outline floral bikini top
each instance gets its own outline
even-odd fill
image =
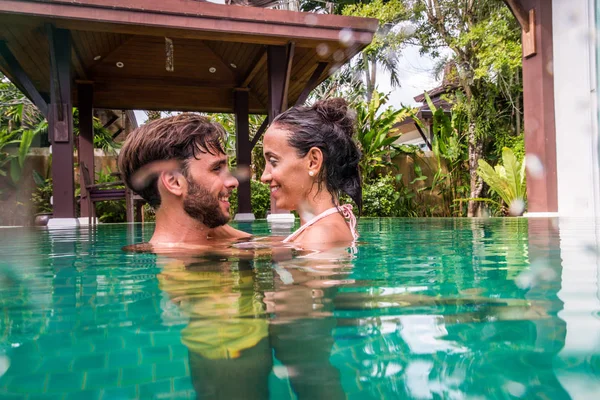
[[[316,216],[312,219],[300,227],[300,228],[283,240],[283,243],[288,243],[294,240],[300,236],[306,229],[313,225],[317,222],[326,217],[335,213],[341,213],[344,217],[352,234],[354,241],[358,239],[358,234],[356,231],[356,227],[357,221],[355,216],[352,211],[353,207],[349,204],[346,204],[339,207],[333,207],[327,210]]]

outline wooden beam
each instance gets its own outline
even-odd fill
[[[120,135],[124,130],[124,128],[123,127],[119,128],[112,136],[112,139],[116,139],[116,137]]]
[[[53,191],[53,218],[75,218],[75,196],[73,167],[74,163],[73,152],[73,126],[71,96],[71,32],[51,27],[47,28],[51,61],[50,81],[51,101],[48,120],[49,130],[49,137],[51,138],[53,159],[52,165]]]
[[[24,94],[29,98],[45,117],[48,117],[48,105],[46,101],[38,91],[31,80],[12,53],[4,41],[0,41],[0,54],[5,61],[10,73],[17,81],[18,86],[24,90]]]
[[[173,29],[199,33],[214,33],[213,37],[230,36],[232,41],[243,41],[242,37],[253,35],[264,38],[265,43],[272,43],[278,36],[316,41],[339,41],[339,30],[347,28],[351,30],[354,42],[369,44],[378,26],[377,19],[321,14],[314,14],[315,22],[307,23],[304,13],[248,7],[236,7],[200,2],[177,0],[164,1],[158,0],[130,0],[125,3],[112,0],[89,0],[77,2],[66,0],[41,1],[37,0],[0,0],[0,12],[11,14],[66,20],[80,24],[82,28],[98,23],[106,28],[107,24],[118,25],[124,30],[120,33],[148,34],[140,30],[146,27],[152,28],[155,36],[178,37],[165,31]],[[74,26],[64,26],[56,21],[57,27],[75,29]]]
[[[545,0],[521,0],[521,4],[527,9],[534,9],[538,20],[535,28],[537,32],[536,39],[538,52],[535,56],[523,59],[524,142],[527,159],[537,158],[544,169],[537,174],[531,169],[527,168],[527,194],[528,212],[558,212],[557,164],[556,143],[554,79],[552,67],[553,63],[553,16],[552,3]]]
[[[282,101],[284,97],[286,66],[286,46],[269,46],[267,50],[268,78],[268,118],[270,122],[280,113],[282,112]]]
[[[64,104],[63,95],[61,88],[61,81],[59,75],[60,74],[57,58],[57,51],[59,50],[55,38],[55,27],[51,24],[46,24],[46,31],[48,39],[50,58],[50,68],[51,90],[52,103],[55,105],[60,105]],[[59,121],[64,121],[65,117],[63,107],[56,107]],[[72,49],[69,48],[69,54]],[[70,92],[67,96],[70,97]],[[69,63],[71,61],[69,56]],[[70,47],[70,39],[69,41],[69,46]]]
[[[529,23],[529,16],[527,10],[526,12],[519,0],[503,0],[504,2],[513,14],[517,20],[519,24],[524,31],[529,32],[530,28]]]
[[[311,91],[318,85],[320,77],[327,67],[328,66],[328,62],[319,62],[313,73],[309,79],[305,87],[295,103],[295,107],[296,106],[302,105],[307,99]]]
[[[253,138],[251,142],[251,148],[253,149],[265,131],[269,124],[269,119],[267,116],[257,131]]]
[[[284,84],[281,103],[281,111],[287,110],[288,106],[288,94],[292,68],[295,46],[294,42],[290,42],[287,47],[287,54],[285,72]]]
[[[243,81],[239,86],[242,87],[247,87],[251,82],[259,71],[264,65],[267,60],[267,52],[266,47],[251,65],[253,65],[250,71],[246,77]]]
[[[432,145],[429,141],[425,134],[422,130],[418,123],[415,122],[414,124],[418,131],[421,136],[425,142],[430,151],[431,149],[432,151]]]
[[[522,30],[522,43],[523,57],[528,58],[536,54],[536,22],[535,9],[531,8],[528,12],[523,6],[523,0],[503,0],[506,5],[511,11],[517,20]]]
[[[103,126],[104,129],[108,128],[115,122],[119,119],[119,116],[115,115],[113,115]]]
[[[78,151],[79,163],[84,162],[91,174],[91,184],[94,184],[94,141],[93,118],[93,84],[89,83],[77,83],[79,111],[79,130]],[[88,207],[88,201],[80,201],[80,217],[89,217],[92,211]],[[85,185],[85,181],[84,176],[80,174],[80,185]]]
[[[238,189],[238,213],[252,213],[251,202],[250,174],[251,154],[252,147],[249,138],[249,95],[248,90],[234,90],[235,123],[236,129],[236,152],[238,168],[244,169],[248,171],[248,179],[240,179]]]

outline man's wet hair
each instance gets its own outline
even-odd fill
[[[120,171],[126,184],[153,207],[157,208],[162,204],[158,188],[158,173],[145,181],[142,187],[132,185],[132,177],[144,167],[158,161],[175,160],[181,162],[181,172],[188,178],[188,166],[190,158],[198,159],[203,154],[208,153],[212,155],[225,154],[225,143],[227,134],[222,126],[206,117],[195,113],[184,113],[148,122],[130,133],[121,149],[118,161]]]

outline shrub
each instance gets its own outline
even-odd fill
[[[270,192],[269,185],[265,184],[256,180],[251,180],[251,202],[252,210],[256,218],[266,218],[267,213],[270,209]],[[237,212],[238,206],[237,193],[237,189],[235,189],[230,197],[230,201],[231,205],[230,214],[234,216]]]

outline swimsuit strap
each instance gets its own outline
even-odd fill
[[[357,221],[352,211],[353,207],[349,204],[346,204],[339,207],[334,207],[327,210],[316,216],[308,222],[302,226],[296,231],[287,237],[283,242],[286,243],[293,241],[309,227],[313,225],[320,220],[328,216],[338,212],[341,212],[343,216],[347,221],[349,227],[355,241],[358,237],[358,233],[356,231],[356,225]]]

